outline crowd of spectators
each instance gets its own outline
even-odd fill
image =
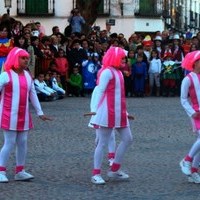
[[[162,32],[158,31],[150,34],[142,33],[132,33],[129,38],[125,38],[123,33],[112,33],[108,23],[106,29],[101,31],[99,27],[92,27],[89,34],[84,34],[80,28],[77,28],[77,22],[75,22],[70,29],[62,33],[58,26],[52,26],[52,35],[46,35],[44,26],[39,22],[33,22],[23,25],[21,22],[14,19],[5,14],[2,16],[0,26],[0,70],[3,70],[3,64],[9,51],[15,46],[25,49],[30,54],[30,58],[28,68],[33,77],[40,100],[54,100],[62,98],[65,96],[84,96],[90,94],[96,85],[97,72],[101,67],[101,60],[106,50],[111,46],[117,46],[123,48],[127,53],[127,60],[126,65],[121,68],[125,81],[126,96],[137,96],[141,97],[154,95],[157,96],[175,96],[179,95],[180,89],[180,84],[184,75],[189,72],[184,72],[181,67],[181,63],[184,57],[188,52],[200,49],[200,32],[196,36],[186,37],[175,32],[166,30]],[[70,24],[74,20],[79,20],[80,23],[85,23],[84,19],[77,14],[78,10],[74,10],[75,16],[69,18]]]

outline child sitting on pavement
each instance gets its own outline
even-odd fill
[[[51,79],[52,89],[54,89],[56,91],[58,95],[58,99],[60,99],[64,98],[66,92],[65,91],[63,88],[59,87],[57,80],[57,73],[58,72],[54,71],[52,73]]]
[[[57,98],[57,92],[51,88],[47,86],[47,85],[44,80],[44,75],[43,73],[39,73],[38,77],[34,80],[34,83],[37,94],[39,101],[49,101],[56,100]]]

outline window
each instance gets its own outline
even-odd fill
[[[49,15],[54,15],[54,0],[18,0],[17,8],[18,14],[19,15],[33,16],[40,15],[48,16]]]
[[[101,0],[101,2],[98,8],[98,15],[109,15],[110,13],[110,0]]]
[[[147,16],[158,17],[162,15],[162,1],[160,0],[140,0],[139,3],[139,10],[135,15],[143,16]]]

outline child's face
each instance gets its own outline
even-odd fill
[[[137,61],[138,62],[142,62],[143,58],[144,57],[138,56]]]
[[[79,49],[80,48],[80,44],[79,43],[75,43],[73,47],[74,48]]]
[[[58,80],[56,81],[60,81],[60,75],[57,75],[56,79]]]
[[[78,68],[73,68],[73,73],[76,74],[79,72]]]
[[[142,49],[138,49],[138,53],[141,54],[145,51]]]
[[[155,57],[153,58],[157,57],[157,53],[153,51],[152,53],[152,57]]]
[[[59,56],[62,57],[64,56],[64,51],[59,51]]]
[[[32,43],[37,46],[39,43],[39,39],[37,39]]]
[[[25,39],[24,38],[20,38],[19,40],[19,44],[22,45],[24,45],[25,41]]]
[[[57,74],[56,73],[52,73],[52,77],[56,78],[57,76]]]
[[[200,73],[200,59],[198,60],[194,63],[194,70],[196,73]]]
[[[45,80],[49,80],[50,78],[50,74],[46,74],[45,79]]]
[[[29,58],[26,56],[21,56],[23,57],[19,57],[19,65],[20,69],[26,69],[28,65]]]
[[[126,62],[126,58],[124,56],[121,60],[121,66],[124,66]]]
[[[38,80],[41,82],[45,81],[44,80],[44,76],[45,75],[41,74],[38,76]]]
[[[8,34],[7,28],[2,28],[4,29],[0,30],[0,38],[5,38],[9,35]]]
[[[94,61],[98,61],[98,57],[96,56],[94,56]]]
[[[134,52],[132,51],[129,52],[129,57],[132,58],[134,57]]]

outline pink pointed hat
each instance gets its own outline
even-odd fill
[[[7,71],[13,68],[17,69],[18,67],[19,69],[19,57],[29,57],[29,53],[25,50],[17,47],[14,47],[9,53],[6,59],[4,66],[4,70]]]
[[[110,47],[105,54],[103,58],[102,63],[104,68],[107,67],[111,66],[117,68],[119,68],[121,65],[121,59],[126,56],[126,51],[123,49],[119,47]]]
[[[181,67],[187,70],[192,71],[193,71],[194,67],[194,63],[198,60],[200,59],[200,50],[196,50],[198,51],[194,51],[187,54],[182,62],[181,66],[183,66]]]

